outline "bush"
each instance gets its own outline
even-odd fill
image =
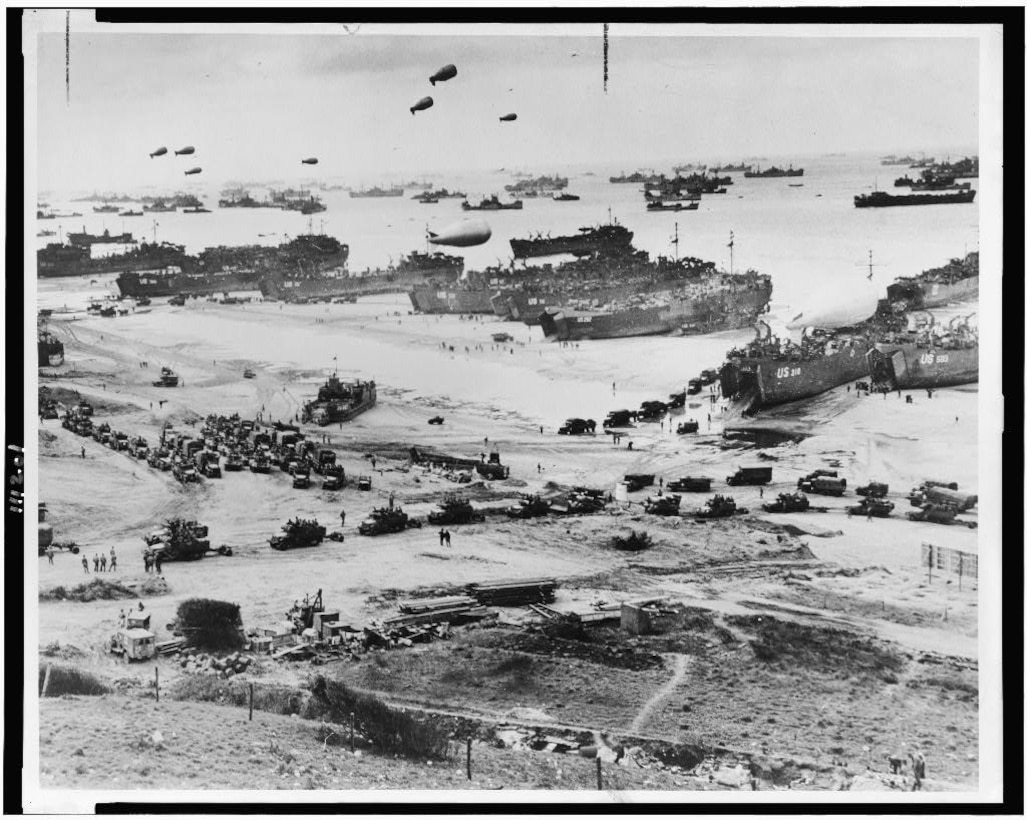
[[[354,713],[355,729],[381,751],[417,759],[445,759],[449,753],[449,739],[445,732],[437,726],[389,706],[378,698],[353,691],[341,683],[319,676],[313,682],[311,689],[315,711],[324,719],[340,725],[348,725],[350,713]]]
[[[96,676],[77,668],[50,664],[50,676],[45,697],[56,697],[67,694],[76,695],[101,695],[111,691],[110,687]],[[48,666],[42,664],[39,669],[38,687],[41,694]]]
[[[86,602],[97,600],[118,600],[138,597],[136,593],[117,581],[111,581],[95,578],[87,582],[68,589],[63,586],[57,586],[39,592],[39,600],[44,601],[53,601],[68,600]]]
[[[229,651],[240,648],[246,643],[239,605],[211,599],[188,599],[178,606],[176,624],[177,628],[183,635],[188,646],[215,651]]]
[[[167,690],[170,699],[179,700],[222,703],[238,706],[249,706],[249,684],[239,681],[227,681],[212,675],[194,674],[178,677]],[[254,683],[254,710],[284,715],[297,714],[303,717],[311,717],[309,695],[302,690],[286,686]]]
[[[651,537],[647,532],[637,532],[632,529],[629,536],[617,536],[613,538],[611,544],[614,549],[633,552],[642,551],[651,548],[653,544]]]

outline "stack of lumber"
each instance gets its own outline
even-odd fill
[[[556,580],[548,578],[513,581],[469,584],[467,588],[469,594],[475,598],[480,604],[490,606],[525,606],[535,603],[551,603],[555,598]]]

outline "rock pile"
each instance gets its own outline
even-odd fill
[[[238,652],[222,657],[196,651],[192,649],[184,649],[179,663],[185,672],[199,674],[213,674],[220,678],[227,679],[246,671],[251,663],[251,659]]]

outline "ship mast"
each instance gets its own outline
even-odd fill
[[[679,243],[678,228],[678,224],[679,223],[675,222],[675,233],[673,239],[671,243],[675,248],[675,255],[674,259],[676,264],[678,261],[678,249]]]
[[[733,255],[734,241],[733,230],[729,232],[730,236],[730,240],[727,246],[730,251],[730,272],[733,276]]]

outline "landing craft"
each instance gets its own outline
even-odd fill
[[[190,155],[195,152],[195,148],[192,146],[187,146],[183,148],[175,151],[175,156],[182,155]]]
[[[451,79],[457,75],[457,70],[454,64],[447,64],[435,72],[429,79],[430,83],[434,86],[437,81],[440,82]]]
[[[517,120],[517,113],[509,113],[500,117],[499,120],[502,122],[509,122]]]
[[[430,97],[423,97],[409,109],[412,115],[417,111],[423,111],[433,106],[433,99]]]
[[[315,157],[309,157],[311,158],[302,159],[300,164],[317,165],[319,160]]]
[[[160,147],[153,152],[149,154],[150,158],[153,158],[157,156],[162,156],[167,154],[167,147]]]
[[[456,222],[449,225],[437,232],[428,231],[429,243],[436,245],[446,245],[460,247],[466,247],[480,245],[488,241],[491,236],[491,228],[483,219],[470,219]]]
[[[201,173],[202,169],[199,167],[195,167],[186,171],[185,170],[185,175],[193,175]]]

